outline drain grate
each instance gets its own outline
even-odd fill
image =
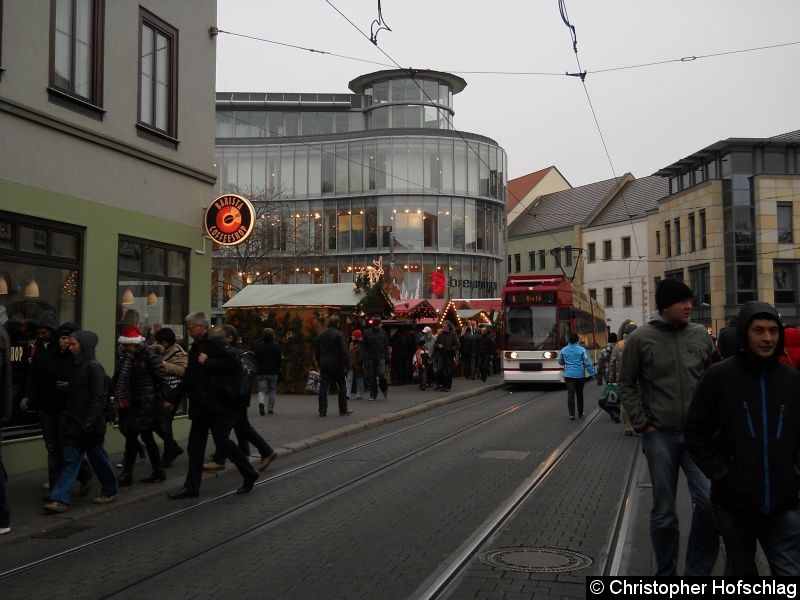
[[[541,573],[555,573],[575,571],[589,566],[594,561],[589,557],[579,553],[564,549],[544,547],[515,547],[511,548],[503,548],[482,553],[479,558],[483,564],[500,569],[510,571]]]

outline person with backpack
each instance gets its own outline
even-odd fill
[[[245,455],[249,455],[249,444],[253,444],[260,453],[259,471],[265,470],[273,460],[277,458],[277,454],[261,435],[254,429],[248,418],[248,409],[251,403],[252,388],[257,384],[257,368],[255,354],[251,351],[245,351],[241,346],[238,331],[231,325],[225,324],[215,331],[211,338],[221,337],[226,344],[234,349],[241,360],[243,373],[239,393],[241,407],[238,417],[233,426],[233,430],[240,448]],[[203,465],[203,469],[207,471],[217,471],[225,468],[225,456],[217,447],[212,460]]]
[[[101,494],[92,501],[98,505],[115,502],[118,491],[117,480],[110,460],[103,446],[106,429],[105,410],[108,398],[107,377],[102,365],[94,358],[98,337],[93,331],[83,330],[73,332],[70,336],[70,350],[75,356],[75,365],[70,375],[62,429],[63,464],[54,488],[50,490],[50,501],[44,504],[45,511],[53,514],[66,512],[69,508],[71,490],[77,478],[82,459],[86,455],[102,486]]]

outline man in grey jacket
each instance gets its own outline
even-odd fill
[[[655,290],[658,318],[635,330],[627,339],[620,377],[620,399],[629,414],[632,427],[642,435],[642,448],[648,463],[652,483],[653,499],[650,528],[657,567],[656,575],[676,575],[680,534],[676,508],[676,497],[679,469],[684,469],[694,509],[686,556],[685,575],[709,575],[716,561],[719,543],[709,496],[709,482],[689,455],[684,438],[686,418],[699,378],[710,363],[713,346],[710,336],[702,325],[690,322],[693,295],[691,289],[677,279],[663,279]]]

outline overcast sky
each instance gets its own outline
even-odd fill
[[[383,18],[392,29],[378,34],[379,51],[324,0],[217,0],[219,29],[391,65],[382,50],[402,66],[455,72],[467,80],[467,88],[454,98],[455,128],[492,137],[508,152],[510,179],[554,164],[574,187],[628,172],[641,178],[716,141],[731,137],[768,137],[800,128],[799,45],[602,73],[591,71],[800,41],[800,0],[565,0],[570,22],[575,25],[581,66],[589,72],[585,82],[612,160],[609,164],[580,79],[563,76],[469,74],[464,71],[514,71],[559,73],[578,71],[570,35],[559,14],[557,0],[382,0]],[[217,91],[349,93],[348,82],[360,75],[388,67],[307,52],[220,33],[217,39]],[[362,30],[368,32],[377,14],[377,0],[330,0]]]

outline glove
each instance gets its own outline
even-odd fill
[[[28,412],[29,410],[29,400],[26,396],[20,400],[19,406],[22,411]]]

